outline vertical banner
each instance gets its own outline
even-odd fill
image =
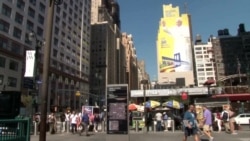
[[[107,88],[107,134],[128,134],[129,130],[128,125],[128,85],[126,84],[115,84],[113,85],[108,85]]]
[[[35,50],[27,50],[26,53],[26,60],[25,73],[24,77],[34,77],[34,72],[35,58]]]

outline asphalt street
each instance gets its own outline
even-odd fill
[[[174,132],[161,132],[157,133],[153,132],[149,133],[136,132],[132,132],[128,135],[129,141],[182,141],[183,133],[184,132],[178,131]],[[112,139],[112,140],[109,139],[107,140],[107,136],[109,136],[105,133],[90,133],[90,136],[84,136],[86,135],[79,136],[79,134],[64,133],[62,134],[55,134],[53,135],[47,134],[46,141],[117,141],[121,141],[119,138],[123,137],[119,134],[116,139]],[[234,135],[228,134],[224,132],[219,133],[215,132],[213,133],[214,139],[214,141],[250,141],[250,131],[239,131],[237,135]],[[39,141],[39,135],[35,136],[31,136],[31,141]],[[209,141],[207,137],[203,136],[201,136],[201,141]],[[189,137],[188,141],[192,141],[194,139],[191,137]]]

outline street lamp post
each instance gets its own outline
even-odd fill
[[[62,0],[50,0],[49,3],[47,16],[46,33],[45,39],[46,43],[44,50],[44,58],[43,62],[44,62],[42,79],[43,83],[42,88],[42,95],[41,100],[42,98],[41,105],[41,115],[40,130],[39,141],[46,141],[46,128],[47,114],[47,110],[48,92],[48,78],[49,74],[50,58],[52,35],[53,24],[54,8],[55,5],[58,5],[62,3]]]
[[[144,124],[146,128],[147,124],[146,126],[147,122],[147,115],[146,102],[146,85],[148,84],[148,80],[141,80],[141,84],[143,85],[143,91],[144,105],[144,122],[145,120]]]
[[[37,36],[33,30],[32,32],[28,33],[28,40],[31,41],[34,39],[35,39],[36,46],[35,47],[35,56],[34,71],[33,82],[34,80],[33,88],[35,92],[35,95],[38,96],[39,90],[38,82],[40,78],[39,77],[40,72],[39,69],[39,65],[38,65],[40,61],[39,58],[39,49],[44,45],[44,41],[42,41],[38,40]],[[37,105],[37,101],[35,101],[34,96],[34,94],[32,94],[32,105],[31,114],[33,117],[33,108],[36,108]]]

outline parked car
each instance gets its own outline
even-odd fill
[[[249,121],[250,123],[250,113],[241,113],[243,114],[238,114],[235,118],[236,123],[239,124],[250,124]]]

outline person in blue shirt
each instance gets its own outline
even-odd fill
[[[195,107],[193,106],[195,105],[189,105],[189,109],[185,112],[183,120],[184,128],[184,136],[183,141],[187,141],[187,137],[192,135],[194,137],[194,141],[199,141],[198,135],[197,132],[198,134],[198,129],[197,129],[195,116],[193,112]]]

